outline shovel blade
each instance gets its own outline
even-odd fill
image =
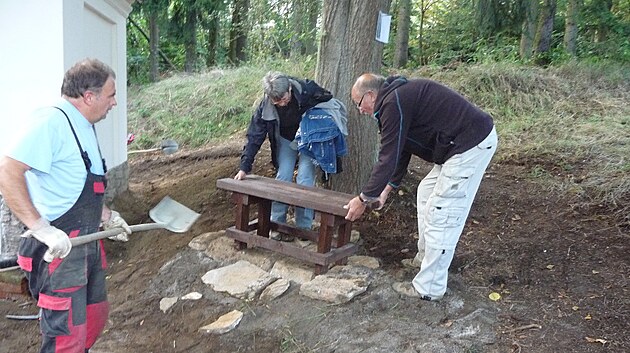
[[[197,220],[200,215],[192,210],[172,199],[168,196],[165,196],[154,208],[149,211],[149,217],[155,222],[164,225],[164,228],[170,231],[178,233],[183,233],[189,230],[194,222]]]

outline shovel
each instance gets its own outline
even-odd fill
[[[132,225],[130,227],[133,232],[145,231],[157,229],[166,229],[172,232],[181,233],[188,231],[200,215],[166,195],[154,208],[149,211],[149,216],[155,223]],[[117,229],[111,229],[86,235],[69,239],[73,246],[85,244],[97,240],[120,234],[122,228]]]
[[[178,144],[177,142],[173,140],[168,139],[162,141],[160,147],[148,149],[140,150],[136,150],[128,151],[127,153],[128,155],[140,153],[152,152],[162,150],[164,154],[169,155],[174,153],[177,152],[178,148]]]

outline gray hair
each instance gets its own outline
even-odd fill
[[[274,72],[270,71],[263,77],[262,81],[264,93],[268,96],[273,100],[277,100],[282,99],[284,95],[288,92],[290,87],[290,83],[288,78],[285,74],[278,72]]]
[[[107,81],[110,77],[115,79],[115,73],[109,66],[96,59],[86,59],[77,63],[65,73],[61,89],[61,94],[73,98],[81,97],[87,90],[99,94]]]

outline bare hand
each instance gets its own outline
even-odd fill
[[[348,209],[348,212],[345,218],[346,219],[352,221],[353,221],[361,217],[361,216],[364,212],[366,208],[366,207],[362,201],[360,200],[358,196],[349,201],[349,203],[343,206],[344,209]]]
[[[246,177],[247,173],[241,170],[239,170],[239,171],[234,177],[234,179],[238,180],[242,180]]]

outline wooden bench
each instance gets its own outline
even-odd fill
[[[249,175],[243,180],[237,180],[230,178],[219,179],[216,184],[217,188],[232,192],[232,201],[236,204],[235,221],[235,226],[228,228],[226,232],[227,236],[236,240],[239,249],[245,249],[249,245],[264,248],[315,264],[315,274],[325,273],[333,263],[341,265],[347,263],[347,257],[357,252],[357,245],[350,242],[352,223],[344,218],[348,211],[343,208],[354,196],[321,188],[304,186],[255,175]],[[306,230],[285,224],[275,223],[270,220],[272,201],[278,201],[290,205],[313,209],[320,219],[320,226],[318,231]],[[283,242],[269,238],[271,229],[277,231],[304,239],[308,239],[317,243],[317,252],[307,250],[288,242]],[[257,219],[250,222],[250,209],[251,205],[257,205]]]

